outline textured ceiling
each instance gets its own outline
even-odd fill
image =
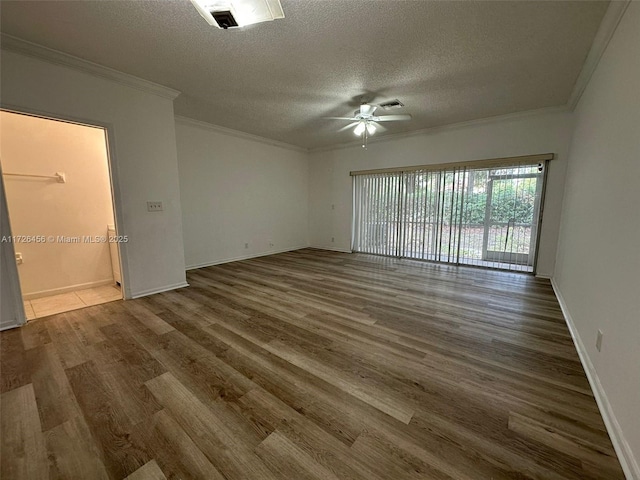
[[[287,18],[228,32],[208,26],[188,1],[1,1],[2,32],[101,64],[184,92],[174,101],[177,114],[307,148],[321,147],[356,140],[351,132],[336,132],[345,123],[322,117],[352,115],[359,96],[367,93],[369,102],[398,98],[407,106],[391,113],[412,113],[413,121],[386,124],[391,134],[566,103],[586,57],[608,2],[586,1],[522,1],[474,2],[379,0],[281,0]]]

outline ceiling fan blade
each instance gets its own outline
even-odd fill
[[[324,119],[339,120],[348,120],[353,121],[357,120],[356,118],[352,117],[323,117]]]
[[[360,113],[364,115],[373,115],[373,114],[377,107],[376,105],[366,104],[362,104],[360,107]]]
[[[374,121],[370,122],[376,127],[377,131],[381,133],[387,131],[387,128],[386,128],[380,124]]]
[[[358,125],[359,121],[355,121],[355,122],[349,124],[339,129],[338,132],[341,132],[349,129],[357,125]]]
[[[376,117],[373,120],[377,122],[396,121],[402,121],[411,120],[412,116],[408,114],[401,114],[397,115],[387,115]]]

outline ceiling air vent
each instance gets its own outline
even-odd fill
[[[384,109],[392,109],[401,108],[405,105],[403,103],[396,99],[390,101],[379,104],[380,107]]]
[[[238,24],[233,15],[230,11],[210,11],[211,15],[219,27],[223,29],[227,29],[231,27],[237,27]]]

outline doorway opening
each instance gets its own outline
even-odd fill
[[[97,127],[4,110],[0,110],[1,137],[0,142],[0,159],[12,237],[3,240],[13,244],[26,318],[30,320],[116,300],[123,298],[120,253],[120,243],[127,239],[117,234],[106,128]]]

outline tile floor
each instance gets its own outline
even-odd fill
[[[81,290],[60,294],[24,301],[24,303],[27,320],[30,320],[68,311],[121,299],[122,295],[120,288],[114,285],[108,285]]]

